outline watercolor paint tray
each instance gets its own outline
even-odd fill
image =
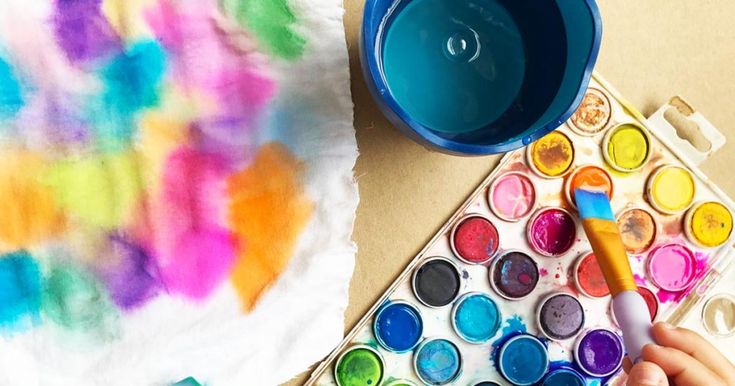
[[[593,335],[607,331],[620,334],[610,310],[610,297],[599,291],[599,273],[579,263],[591,250],[571,201],[566,192],[580,180],[612,184],[612,204],[624,235],[636,281],[648,292],[647,298],[654,320],[680,323],[728,267],[734,243],[732,224],[733,202],[702,173],[666,136],[656,134],[662,129],[653,126],[600,77],[595,75],[581,109],[554,133],[526,148],[509,153],[409,264],[390,287],[331,354],[315,370],[306,385],[337,385],[336,374],[346,378],[338,384],[393,385],[449,384],[470,385],[542,384],[552,371],[581,385],[615,384],[621,380],[619,367],[595,370],[576,354]],[[543,345],[548,359],[541,379],[519,379],[497,364],[511,357],[510,341],[534,342],[533,336]],[[568,325],[553,326],[554,298],[564,300],[573,297],[572,308],[581,306],[583,318]],[[512,253],[529,256],[536,266],[536,275],[515,275],[516,284],[503,282],[505,272],[514,272]],[[470,298],[496,305],[484,308],[486,319],[475,329],[461,318]],[[508,175],[519,176],[519,183],[509,185],[519,192],[516,204],[503,208],[503,198],[493,199]],[[615,137],[624,129],[639,130],[647,149],[644,155],[635,151],[636,138]],[[395,325],[409,321],[420,328],[403,336],[390,335],[391,316]],[[552,232],[554,221],[574,231],[572,235],[533,233],[536,227]],[[433,356],[447,362],[439,370],[422,361]],[[701,221],[713,213],[720,223],[714,229]],[[571,145],[572,160],[564,157],[564,143]],[[690,178],[693,187],[679,186],[681,178]],[[435,281],[440,278],[455,277],[458,284]],[[672,191],[687,193],[692,197],[670,197]],[[520,284],[532,282],[530,295]],[[560,245],[555,240],[569,238],[569,245]],[[528,181],[535,200],[529,200]],[[450,296],[442,292],[444,287],[452,288]],[[478,245],[485,246],[485,255],[479,252]],[[370,374],[370,365],[381,371]],[[545,164],[542,156],[554,161]],[[486,312],[496,310],[495,318]],[[360,364],[369,368],[355,370]]]

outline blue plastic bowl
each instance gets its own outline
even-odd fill
[[[526,68],[521,88],[514,102],[500,119],[472,132],[458,134],[435,131],[419,123],[400,107],[387,85],[381,64],[383,34],[389,28],[393,15],[397,15],[405,5],[414,0],[367,0],[365,4],[360,49],[363,73],[369,88],[385,116],[405,134],[414,140],[432,149],[451,154],[466,155],[482,155],[506,152],[528,145],[556,128],[568,119],[580,104],[589,82],[599,49],[602,31],[600,15],[594,0],[499,0],[517,24],[522,37],[526,59]]]

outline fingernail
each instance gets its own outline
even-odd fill
[[[653,369],[648,369],[648,368],[644,371],[640,372],[636,374],[635,385],[640,386],[658,386],[662,384],[663,380],[661,372]]]
[[[664,322],[660,322],[659,324],[665,329],[672,330],[676,328],[674,325]]]

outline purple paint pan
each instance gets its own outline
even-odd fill
[[[599,377],[606,377],[611,375],[617,371],[620,367],[625,353],[622,340],[619,335],[610,329],[602,328],[595,328],[587,331],[579,337],[575,345],[574,354],[575,360],[582,370],[590,376]]]

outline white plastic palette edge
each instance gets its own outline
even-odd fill
[[[409,282],[414,269],[426,258],[435,255],[453,256],[448,245],[444,246],[446,250],[437,251],[437,245],[448,243],[437,243],[465,213],[474,204],[484,201],[484,193],[490,184],[517,153],[526,151],[522,149],[505,155],[493,170],[424,247],[410,262],[389,288],[361,319],[340,344],[312,373],[306,385],[315,385],[325,374],[328,384],[334,384],[331,375],[332,365],[340,354],[365,331],[371,330],[368,325],[379,308],[388,300],[401,298],[405,289],[399,291],[401,286]],[[627,114],[637,119],[640,124],[647,128],[654,138],[659,142],[680,162],[695,175],[698,184],[704,184],[717,199],[732,210],[735,206],[730,198],[706,177],[691,160],[682,155],[682,151],[671,143],[668,139],[658,135],[659,128],[653,125],[603,79],[595,73],[594,81],[617,101]],[[685,299],[679,303],[665,320],[679,324],[697,307],[709,288],[715,285],[721,276],[725,274],[732,259],[726,256],[732,253],[733,236],[726,245],[720,247],[712,258],[715,262],[710,271],[695,287]],[[481,266],[462,266],[463,270],[486,269]],[[468,375],[459,378],[460,381],[475,381]],[[485,292],[494,293],[490,288],[480,288]],[[401,354],[409,356],[404,361],[411,362],[410,354]],[[463,292],[477,289],[464,287]],[[447,334],[454,334],[449,327]],[[458,337],[453,337],[455,342],[459,341]],[[408,300],[416,300],[408,296]],[[566,128],[565,124],[559,128]],[[510,315],[503,315],[504,319]],[[534,325],[532,330],[537,330]]]

